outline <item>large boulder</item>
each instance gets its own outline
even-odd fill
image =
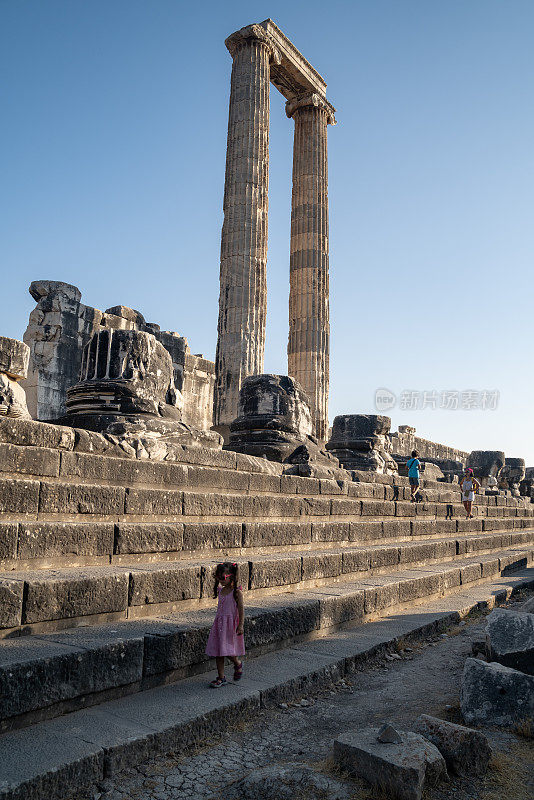
[[[25,392],[19,382],[27,377],[30,352],[29,347],[21,341],[0,336],[0,415],[16,418],[31,419],[27,406]]]
[[[420,800],[424,788],[435,786],[439,781],[448,777],[444,759],[436,747],[426,739],[416,733],[401,731],[402,743],[378,741],[379,728],[367,728],[343,733],[334,742],[334,759],[341,768],[365,780],[388,796],[401,800]]]
[[[415,721],[414,730],[434,745],[444,757],[448,769],[454,774],[463,776],[470,775],[483,776],[487,770],[492,753],[491,748],[486,737],[481,732],[428,715],[423,714]]]
[[[534,677],[494,662],[488,663],[477,659],[467,658],[462,678],[461,693],[461,709],[464,720],[467,724],[484,725],[493,725],[512,729],[518,724],[534,717]]]
[[[486,647],[488,658],[503,665],[529,674],[534,676],[534,614],[499,608],[493,610],[487,618],[486,629]]]
[[[335,456],[346,469],[352,469],[370,471],[381,473],[393,473],[397,471],[397,465],[391,454],[391,445],[388,435],[391,425],[391,418],[381,415],[372,415],[355,414],[335,416],[331,436],[325,448]]]

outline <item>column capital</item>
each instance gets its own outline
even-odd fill
[[[270,62],[279,65],[281,62],[281,55],[272,38],[266,30],[257,24],[252,24],[232,33],[225,41],[225,45],[233,58],[237,51],[242,47],[254,41],[260,42],[266,45],[270,51]]]
[[[335,113],[335,109],[325,98],[318,94],[313,92],[309,92],[297,96],[286,103],[286,114],[290,119],[299,108],[308,107],[314,107],[324,109],[327,113],[327,124],[336,125]]]

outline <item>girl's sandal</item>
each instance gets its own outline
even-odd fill
[[[243,662],[240,662],[239,666],[235,666],[234,671],[234,681],[238,681],[242,678],[243,672]]]
[[[224,677],[222,678],[217,678],[210,682],[210,684],[209,684],[211,688],[219,688],[222,686],[227,684],[226,678]]]

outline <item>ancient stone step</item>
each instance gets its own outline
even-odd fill
[[[70,521],[0,521],[0,572],[95,565],[110,563],[120,564],[204,557],[208,551],[214,558],[265,553],[287,552],[304,547],[312,551],[327,548],[364,546],[369,547],[402,545],[408,554],[415,551],[431,553],[438,540],[451,537],[458,554],[481,551],[530,541],[527,525],[534,526],[529,518],[508,518],[485,520],[393,520],[389,518],[382,520],[359,518],[355,521],[243,522],[239,520],[212,523],[203,521],[188,522],[81,522],[75,517]],[[406,549],[405,543],[412,541],[412,546]]]
[[[89,515],[100,518],[107,516],[155,517],[161,520],[183,516],[196,517],[235,517],[260,518],[331,517],[342,518],[369,517],[432,518],[445,519],[465,516],[465,511],[460,503],[427,502],[415,503],[351,497],[334,497],[327,495],[273,494],[263,493],[239,494],[222,491],[182,491],[171,488],[161,489],[128,487],[113,485],[65,482],[61,480],[44,479],[40,481],[27,479],[0,478],[0,514],[47,515]],[[533,517],[534,506],[517,505],[511,506],[498,506],[482,505],[477,509],[479,517]]]
[[[23,720],[29,727],[4,733],[0,737],[0,762],[2,766],[0,793],[1,800],[19,800],[24,797],[45,797],[49,800],[65,800],[112,773],[156,755],[170,751],[180,753],[193,744],[200,744],[249,713],[274,704],[295,699],[361,669],[369,660],[394,648],[399,641],[416,641],[459,621],[474,608],[491,608],[524,587],[534,585],[534,577],[531,569],[513,577],[502,578],[417,606],[389,612],[386,616],[364,625],[357,624],[324,638],[299,643],[249,660],[244,679],[226,693],[210,692],[204,675],[184,679],[132,695],[127,692],[139,686],[138,677],[144,669],[143,659],[159,641],[168,652],[164,620],[152,629],[139,629],[114,640],[102,630],[84,640],[80,631],[68,634],[72,639],[57,641],[48,636],[42,646],[34,637],[26,655],[34,648],[33,674],[28,683],[34,703],[47,697],[45,686],[40,691],[38,675],[47,649],[58,671],[74,680],[76,676],[69,668],[75,656],[85,669],[78,669],[78,686],[72,685],[71,700],[77,691],[100,688],[102,703],[96,708],[87,708],[33,725],[30,714]],[[105,698],[114,663],[122,681],[135,680],[130,685],[122,684],[125,697]],[[12,711],[22,694],[13,691]],[[11,684],[15,688],[20,681],[20,672]],[[75,707],[64,700],[63,711]],[[42,680],[47,681],[46,672],[41,671]],[[280,610],[288,605],[284,597]],[[284,626],[285,621],[281,612],[278,616]],[[12,663],[19,663],[14,653]],[[100,647],[95,646],[100,636]]]
[[[347,480],[341,488],[336,481],[282,475],[283,465],[227,451],[220,451],[199,447],[182,447],[179,463],[136,460],[130,457],[115,444],[106,440],[100,434],[28,420],[0,419],[0,473],[33,475],[37,477],[60,476],[75,482],[126,484],[153,486],[170,485],[185,488],[189,485],[223,488],[233,491],[246,490],[247,479],[252,492],[277,492],[307,494],[344,494],[381,499],[408,499],[408,479],[401,476],[378,475],[372,472],[347,472]],[[421,489],[428,501],[449,502],[459,497],[458,484],[441,483],[422,477]],[[507,496],[488,497],[478,494],[475,502],[479,505],[499,505],[513,507],[526,504],[526,499]],[[190,466],[204,467],[196,471],[184,469]],[[98,451],[101,447],[106,447],[104,455]]]
[[[203,608],[174,613],[168,603],[166,614],[156,603],[170,594],[188,596],[202,594],[207,600],[214,576],[198,586],[198,569],[190,568],[172,573],[162,570],[132,572],[128,589],[128,573],[86,574],[74,582],[64,575],[28,585],[28,606],[25,619],[39,621],[48,608],[62,609],[65,616],[77,602],[80,611],[94,616],[76,620],[78,624],[93,625],[68,631],[6,639],[0,643],[0,712],[4,727],[35,720],[35,714],[61,713],[81,703],[100,702],[105,693],[125,687],[134,691],[177,674],[190,674],[207,666],[204,648],[213,617],[213,599]],[[522,568],[534,560],[533,546],[529,549],[510,549],[489,555],[438,564],[399,569],[377,575],[370,573],[343,583],[328,583],[290,595],[273,591],[262,597],[253,590],[246,594],[246,618],[245,633],[248,650],[258,652],[283,646],[290,640],[306,638],[350,622],[368,620],[409,602],[441,596]],[[154,612],[151,618],[126,621],[127,602],[152,601]],[[103,625],[106,608],[117,612],[114,624]],[[262,573],[254,577],[251,570],[251,582],[262,583]],[[26,631],[38,629],[37,625],[28,625]]]
[[[21,571],[13,570],[0,573],[0,635],[5,637],[19,630],[30,632],[129,617],[145,616],[208,602],[213,584],[213,573],[217,562],[211,549],[209,560],[198,560],[186,554],[173,560],[148,562],[138,561],[129,564],[126,557],[118,564],[54,568]],[[466,569],[475,581],[499,572],[501,555],[524,547],[529,563],[534,553],[534,529],[507,533],[453,537],[434,539],[324,549],[316,542],[307,550],[289,550],[268,553],[263,547],[251,552],[241,550],[236,560],[239,565],[241,583],[248,591],[265,593],[282,586],[300,590],[327,583],[331,579],[342,582],[374,575],[390,570],[402,571],[407,568],[450,564],[458,576]],[[89,525],[95,546],[112,546],[110,528]],[[156,537],[156,525],[147,528],[157,555],[161,555],[161,543]],[[171,526],[163,526],[162,537],[168,543],[176,533]],[[63,547],[69,547],[68,539],[71,526],[67,524],[61,531],[68,538]],[[52,529],[52,536],[57,546],[58,529]],[[22,525],[22,533],[28,532],[28,525]],[[114,537],[115,547],[120,546],[120,540]],[[80,544],[87,545],[87,538]],[[467,560],[468,567],[461,566]],[[482,560],[485,572],[482,576]]]
[[[145,563],[138,561],[129,564],[126,558],[111,566],[88,566],[8,572],[0,573],[0,587],[4,600],[0,615],[1,630],[47,625],[56,627],[68,621],[108,614],[121,617],[150,613],[159,606],[204,600],[211,592],[211,575],[217,562],[211,550],[209,560],[199,561],[185,557],[173,560]],[[348,580],[355,575],[392,569],[402,569],[407,565],[423,565],[448,561],[483,552],[494,554],[499,548],[534,547],[534,530],[505,533],[358,546],[347,546],[340,550],[325,549],[316,544],[308,550],[292,550],[275,553],[265,552],[264,546],[249,554],[246,548],[246,525],[243,550],[237,558],[242,585],[251,591],[268,590],[278,586],[305,587],[331,579]],[[158,556],[163,548],[156,534],[160,527],[164,542],[183,536],[186,528],[176,533],[171,525],[153,526],[147,528]],[[111,531],[104,526],[96,531],[102,536],[94,538],[96,545],[107,543],[111,547]],[[70,546],[68,540],[71,525],[65,525],[61,532],[66,535],[65,548]],[[311,530],[298,528],[299,538],[305,533],[311,537]],[[114,549],[122,547],[118,535],[114,540]],[[53,529],[53,537],[57,544],[58,530]],[[29,527],[22,524],[23,538]],[[129,532],[118,524],[117,531]]]

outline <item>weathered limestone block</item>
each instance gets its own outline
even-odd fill
[[[431,716],[423,714],[416,721],[414,725],[414,731],[432,743],[444,757],[448,769],[454,774],[463,776],[470,775],[482,776],[486,773],[492,753],[487,737],[481,732]]]
[[[513,496],[520,497],[520,483],[524,480],[526,471],[525,462],[523,458],[506,458],[504,466],[499,477],[499,488],[511,491]]]
[[[212,424],[213,391],[215,365],[206,359],[191,354],[187,340],[175,332],[161,331],[159,325],[145,322],[143,315],[138,311],[124,306],[114,306],[104,312],[81,303],[81,293],[76,287],[57,281],[34,281],[30,287],[30,293],[38,303],[32,312],[24,340],[31,350],[29,375],[24,384],[27,394],[29,410],[34,417],[43,420],[58,420],[66,414],[67,389],[79,382],[82,353],[94,334],[104,330],[140,330],[154,335],[170,354],[173,364],[175,387],[182,393],[184,400],[183,423],[208,431]]]
[[[222,442],[221,437],[212,431],[201,431],[191,428],[180,420],[184,399],[175,386],[173,362],[169,353],[154,335],[142,331],[121,329],[111,330],[105,329],[94,335],[83,351],[80,382],[68,389],[66,424],[116,437],[116,443],[126,454],[138,459],[173,460],[181,453],[183,444],[219,448]]]
[[[483,487],[489,486],[488,479],[493,478],[498,479],[505,462],[505,454],[501,451],[472,451],[467,460],[467,466],[472,468],[475,476]]]
[[[32,419],[27,407],[25,391],[19,382],[27,377],[30,350],[26,344],[17,340],[4,337],[0,337],[0,416],[4,416],[21,419]]]
[[[140,328],[145,325],[145,320],[143,316],[139,311],[120,305],[106,309],[105,314],[116,316],[133,323]]]
[[[104,613],[125,611],[127,607],[128,591],[128,575],[127,571],[119,572],[115,569],[95,569],[85,568],[68,574],[56,573],[52,570],[30,573],[24,573],[26,582],[27,595],[23,612],[23,623],[27,624],[50,620],[72,618]]]
[[[2,417],[0,415],[0,442],[16,445],[43,448],[51,448],[55,450],[68,451],[73,450],[75,443],[75,433],[73,429],[66,427],[42,423],[31,420],[24,420]]]
[[[17,626],[21,623],[24,584],[24,580],[14,580],[7,578],[0,578],[0,628],[8,628]]]
[[[158,603],[176,602],[200,597],[201,585],[201,567],[197,565],[181,565],[179,562],[173,565],[155,565],[137,569],[132,569],[129,593],[129,606],[137,606]]]
[[[141,679],[142,675],[144,641],[142,635],[121,639],[104,629],[82,629],[44,636],[35,639],[29,636],[25,642],[3,642],[0,660],[0,719],[6,719],[26,712],[39,710],[63,701],[122,685],[127,685]]]
[[[435,746],[418,734],[404,731],[400,731],[402,743],[386,743],[376,740],[380,729],[368,728],[357,731],[351,731],[343,734],[334,741],[334,759],[343,769],[365,780],[373,786],[397,800],[421,800],[423,789],[437,785],[442,780],[448,777],[444,759]]]
[[[15,339],[0,336],[0,373],[4,373],[10,378],[16,381],[27,377],[28,368],[30,353],[28,346],[22,342]]]
[[[113,552],[114,532],[114,525],[109,523],[47,522],[21,522],[19,526],[18,547],[17,557],[22,560],[59,557],[66,556],[111,556]]]
[[[117,527],[115,546],[115,553],[120,554],[145,553],[158,553],[181,550],[183,545],[183,523],[163,524],[153,522],[149,524],[141,523],[120,523]]]
[[[498,662],[506,666],[529,674],[534,676],[534,614],[519,612],[507,609],[494,609],[487,618],[486,629],[486,649],[489,659],[493,662]]]
[[[117,417],[148,414],[180,420],[181,395],[175,390],[171,356],[152,334],[129,330],[103,331],[95,334],[83,352],[80,376],[80,382],[68,390],[67,411],[69,416],[81,417],[107,415]]]
[[[391,418],[379,415],[339,415],[334,420],[331,437],[325,448],[336,456],[345,469],[354,469],[381,473],[394,474],[397,470],[396,463],[390,454],[391,446],[387,435],[391,425]]]
[[[321,450],[312,434],[312,417],[308,398],[296,380],[291,377],[265,374],[252,376],[244,381],[240,392],[238,416],[230,425],[230,437],[225,449],[262,457],[290,465],[289,472],[309,477],[328,477],[347,474],[340,471],[338,462],[325,451]]]
[[[60,281],[41,280],[32,282],[29,289],[31,295],[38,303],[30,315],[28,327],[23,337],[25,342],[30,348],[30,366],[28,378],[24,385],[27,394],[29,410],[34,418],[42,420],[55,420],[65,415],[66,390],[78,380],[83,345],[99,327],[102,319],[102,312],[81,304],[81,293],[76,287]]]
[[[534,718],[534,677],[495,662],[487,663],[478,659],[468,658],[465,664],[462,680],[460,700],[462,713],[465,723],[479,725],[494,725],[507,728],[512,728],[519,723]]]

